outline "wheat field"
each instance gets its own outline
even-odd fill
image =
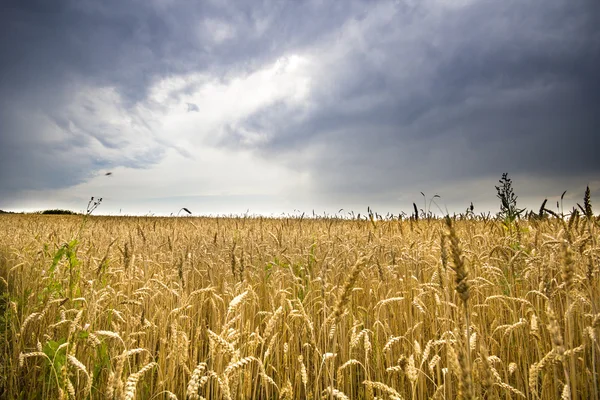
[[[569,218],[523,218],[510,225],[494,219],[470,218],[403,220],[368,220],[240,217],[236,218],[177,218],[16,215],[0,215],[0,319],[1,349],[0,398],[14,399],[519,399],[599,399],[600,257],[598,220],[575,213]]]

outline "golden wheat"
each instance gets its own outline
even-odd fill
[[[9,215],[0,217],[0,281],[2,318],[0,326],[1,353],[0,397],[144,399],[277,398],[297,399],[454,398],[460,395],[469,398],[598,398],[599,273],[600,241],[597,221],[584,217],[521,220],[507,230],[501,221],[464,219],[414,221],[270,218],[142,218],[90,217],[82,230],[80,218],[71,216]]]

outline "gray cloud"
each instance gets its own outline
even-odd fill
[[[150,85],[157,78],[198,71],[209,71],[225,78],[230,72],[226,67],[236,67],[242,71],[261,64],[266,59],[276,57],[290,47],[303,45],[334,29],[358,8],[351,3],[337,2],[326,8],[307,2],[280,3],[271,1],[234,3],[220,2],[164,2],[159,0],[139,3],[115,1],[98,2],[65,0],[52,3],[40,1],[9,1],[3,11],[3,33],[0,45],[4,60],[0,68],[13,90],[29,84],[31,89],[40,85],[51,86],[50,78],[56,79],[60,85],[75,78],[101,85],[117,86],[121,95],[131,102],[143,100]],[[219,37],[218,30],[221,25],[231,30],[231,36]]]
[[[460,182],[498,175],[503,171],[540,178],[556,177],[558,191],[566,178],[588,181],[600,171],[600,160],[595,154],[600,142],[599,130],[600,78],[596,71],[600,66],[600,4],[590,1],[552,1],[525,2],[476,2],[460,10],[438,11],[425,1],[409,11],[397,6],[393,15],[372,15],[372,22],[357,21],[354,37],[358,44],[347,49],[341,57],[325,60],[326,67],[313,87],[311,112],[295,123],[294,115],[304,111],[280,104],[251,116],[238,127],[268,134],[269,139],[254,148],[266,156],[276,155],[297,168],[310,170],[317,181],[320,194],[334,198],[349,196],[365,199],[396,194],[410,187],[418,196],[418,187],[434,190],[449,181]],[[227,146],[239,145],[235,128],[231,127]]]
[[[187,112],[198,112],[200,111],[198,106],[196,104],[192,103],[187,103]]]
[[[599,145],[600,63],[600,5],[596,0],[466,1],[463,8],[449,1],[345,2],[294,1],[200,2],[176,1],[116,2],[66,1],[9,1],[2,4],[0,27],[0,198],[17,197],[25,190],[68,187],[87,180],[99,170],[121,166],[145,168],[160,162],[168,148],[192,158],[190,151],[158,134],[161,129],[156,117],[167,109],[149,97],[149,91],[158,80],[199,72],[225,83],[293,52],[311,58],[312,83],[306,104],[280,101],[224,128],[218,145],[230,150],[251,150],[257,155],[310,175],[314,199],[331,202],[350,198],[356,203],[396,199],[404,192],[457,187],[505,172],[535,179],[556,178],[557,191],[567,181],[588,181],[600,171],[600,160],[595,153]],[[172,102],[195,92],[202,83],[196,80],[168,93]],[[244,131],[263,133],[265,140],[245,141]],[[201,111],[195,103],[188,103],[187,111]]]
[[[158,162],[166,146],[174,148],[185,156],[190,156],[186,150],[156,137],[157,127],[153,125],[151,114],[140,112],[137,108],[141,103],[155,114],[163,111],[161,105],[148,100],[148,90],[157,80],[189,73],[201,72],[224,79],[254,69],[292,47],[306,45],[324,33],[332,30],[362,5],[343,2],[333,3],[325,8],[311,2],[214,2],[162,1],[134,2],[110,1],[105,2],[64,0],[56,2],[10,0],[3,3],[0,21],[0,149],[0,196],[17,196],[20,190],[67,187],[84,181],[99,168],[118,165],[142,167]],[[91,99],[73,99],[74,93],[87,88],[113,88],[114,96],[105,100],[105,105],[116,103],[123,118],[117,123],[106,119]],[[101,151],[90,151],[90,145],[97,144],[114,154],[108,157]],[[137,135],[144,135],[144,146],[137,150]],[[183,96],[196,88],[185,86],[178,93]],[[49,141],[49,131],[58,138]]]

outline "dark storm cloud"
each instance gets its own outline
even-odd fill
[[[600,3],[593,1],[542,0],[525,2],[476,2],[459,9],[435,9],[429,1],[410,9],[397,6],[392,17],[373,16],[373,21],[359,25],[359,44],[341,51],[342,56],[329,62],[313,84],[310,111],[280,104],[251,116],[242,124],[230,127],[226,145],[240,145],[236,127],[264,133],[271,139],[257,147],[257,151],[272,157],[276,155],[298,169],[309,169],[318,181],[319,191],[332,196],[389,196],[407,186],[418,194],[418,187],[434,189],[445,181],[459,182],[499,175],[503,171],[534,177],[556,177],[558,186],[570,178],[590,179],[600,173],[600,158],[595,155],[600,145],[600,15]],[[293,116],[307,112],[300,120]],[[368,44],[361,48],[360,40]]]
[[[142,100],[151,83],[157,78],[198,71],[208,71],[227,76],[224,66],[238,65],[241,70],[262,63],[264,59],[278,56],[289,47],[304,45],[322,34],[335,28],[353,12],[352,3],[341,2],[333,3],[328,7],[319,7],[307,2],[213,2],[165,1],[132,2],[124,1],[62,1],[55,2],[33,1],[10,1],[3,6],[1,49],[3,61],[0,67],[4,80],[3,85],[20,91],[21,86],[55,88],[50,79],[57,79],[59,84],[77,78],[100,85],[117,86],[120,93],[130,102]],[[226,34],[221,44],[215,42],[221,22],[233,30],[230,41]],[[310,28],[305,25],[310,20]]]
[[[223,128],[220,145],[230,148],[248,147],[266,158],[309,173],[319,196],[390,199],[403,189],[433,191],[442,184],[467,182],[507,172],[533,177],[555,177],[559,180],[588,179],[599,173],[600,116],[600,4],[597,0],[465,1],[434,0],[385,2],[255,1],[230,2],[146,1],[4,1],[0,11],[0,200],[25,190],[66,187],[84,181],[102,169],[124,166],[144,168],[159,162],[169,147],[190,158],[193,154],[158,135],[160,125],[156,120],[167,107],[148,97],[153,84],[164,78],[200,73],[224,82],[253,72],[292,52],[310,59],[312,80],[306,104],[282,100]],[[169,92],[171,102],[197,91],[203,83],[197,79]],[[248,141],[243,132],[261,133],[266,140]],[[188,112],[200,108],[190,102]]]
[[[100,166],[146,166],[158,161],[166,143],[156,138],[156,126],[135,108],[142,103],[156,113],[161,113],[161,105],[148,101],[148,90],[159,79],[197,72],[203,72],[223,79],[253,70],[267,61],[271,61],[289,48],[304,46],[337,26],[363,5],[344,2],[331,2],[325,7],[309,2],[250,1],[246,2],[134,1],[9,1],[0,7],[0,196],[16,195],[19,190],[67,187],[87,179]],[[105,120],[94,104],[74,97],[77,92],[91,88],[110,88],[115,91],[104,102],[113,103],[124,115],[120,124]],[[90,151],[90,145],[98,145],[113,152],[135,146],[138,134],[144,136],[145,146],[138,153],[104,157],[101,152]],[[195,87],[182,87],[181,94],[193,91]]]

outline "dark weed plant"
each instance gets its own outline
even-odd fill
[[[514,192],[512,186],[512,180],[509,178],[507,173],[503,173],[501,179],[499,180],[500,186],[496,186],[497,196],[501,200],[500,209],[500,217],[504,219],[506,222],[511,224],[515,222],[518,217],[526,210],[517,208],[517,197]]]

